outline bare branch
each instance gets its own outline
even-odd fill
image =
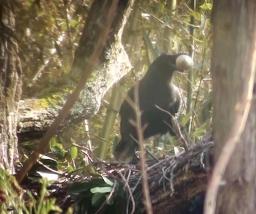
[[[139,144],[140,152],[140,161],[142,177],[143,181],[142,186],[143,184],[143,191],[145,202],[146,211],[148,214],[152,214],[153,213],[149,189],[147,171],[147,167],[145,155],[144,143],[144,139],[142,130],[141,117],[141,112],[139,106],[139,100],[138,85],[135,87],[134,94],[135,105],[133,106],[135,111],[136,119],[136,126]]]

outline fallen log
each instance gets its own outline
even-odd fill
[[[173,155],[168,156],[160,160],[151,160],[147,162],[148,181],[153,213],[163,214],[167,213],[184,214],[198,214],[202,213],[204,200],[204,196],[206,191],[208,177],[213,164],[213,150],[214,144],[210,138],[205,141],[197,144],[187,151],[177,156]],[[89,213],[145,213],[143,196],[142,191],[142,183],[140,167],[137,165],[123,165],[116,163],[107,163],[99,162],[92,163],[100,176],[75,176],[70,177],[61,185],[54,185],[60,189],[54,190],[54,196],[64,208],[72,206],[76,209],[82,209]],[[94,188],[104,188],[107,186],[111,188],[111,192],[100,193],[102,198],[101,203],[96,206],[91,202],[95,199],[95,192],[93,195],[91,190]],[[112,187],[101,175],[113,182]],[[62,201],[64,197],[66,202]]]
[[[213,142],[208,142],[206,143],[197,145],[185,153],[181,154],[178,156],[169,156],[161,160],[154,163],[149,163],[148,168],[148,181],[152,205],[154,213],[173,213],[177,214],[182,213],[202,213],[203,202],[207,184],[208,174],[212,165],[212,156]],[[131,176],[129,183],[133,192],[136,203],[136,211],[139,207],[140,212],[144,213],[143,200],[137,200],[142,198],[140,171]]]

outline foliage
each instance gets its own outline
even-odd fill
[[[77,146],[72,145],[72,143],[70,145],[67,145],[65,142],[64,144],[62,143],[60,138],[54,137],[53,139],[52,137],[50,144],[50,149],[53,157],[54,156],[58,161],[57,160],[58,166],[58,170],[64,170],[69,173],[74,171],[77,170],[77,165],[78,167],[78,169],[81,165],[85,165],[83,159],[81,151],[79,154],[79,150]],[[71,142],[72,142],[72,138],[71,137]],[[66,145],[68,146],[64,146],[65,145]]]
[[[69,188],[69,193],[75,201],[75,213],[81,214],[86,213],[96,213],[100,211],[104,213],[120,213],[120,204],[124,205],[126,200],[124,197],[125,195],[121,185],[115,182],[115,184],[107,178],[103,176],[93,179],[90,181],[73,183]]]
[[[67,71],[68,72],[72,62],[73,56],[80,34],[82,24],[87,13],[88,6],[86,1],[79,1],[75,4],[73,4],[69,1],[28,1],[22,1],[17,11],[17,17],[20,17],[16,21],[17,38],[19,38],[20,54],[22,65],[24,72],[24,85],[23,96],[31,97],[32,96],[42,97],[53,92],[58,92],[57,88],[64,87],[68,77]]]
[[[54,198],[48,198],[49,194],[47,187],[49,184],[48,180],[40,179],[41,189],[37,196],[32,192],[28,192],[30,191],[25,192],[21,188],[17,183],[14,177],[6,173],[4,170],[0,169],[0,205],[1,213],[10,213],[11,210],[14,213],[23,213],[28,214],[33,213],[37,214],[46,213],[52,212],[61,213],[61,209],[57,206]]]

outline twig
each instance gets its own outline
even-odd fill
[[[115,181],[113,187],[111,191],[108,195],[106,199],[97,210],[95,213],[96,214],[102,213],[103,210],[106,205],[110,203],[109,202],[113,196],[116,188],[116,183]]]
[[[62,175],[65,173],[61,172],[60,172],[49,167],[41,161],[39,159],[38,163],[42,165],[45,169],[49,170],[49,171],[58,175]]]
[[[50,64],[53,58],[56,53],[56,51],[54,51],[54,53],[50,55],[48,59],[46,59],[42,65],[41,65],[36,73],[33,77],[31,81],[32,82],[28,84],[28,88],[29,86],[31,89],[32,85],[33,87],[34,85],[42,75],[42,73],[46,67]]]
[[[130,187],[128,183],[127,178],[126,180],[122,173],[117,170],[116,172],[118,173],[124,182],[125,183],[125,187],[127,188],[130,198],[131,198],[132,206],[131,214],[135,213],[135,203],[133,195]]]
[[[153,214],[151,201],[148,183],[148,179],[146,162],[145,158],[144,139],[142,129],[141,118],[141,114],[139,101],[138,84],[135,88],[134,93],[134,98],[135,104],[133,107],[135,112],[136,118],[136,126],[139,144],[140,152],[140,161],[142,177],[143,193],[145,201],[144,204],[145,202],[146,213],[149,214]]]
[[[185,149],[185,151],[188,151],[188,143],[181,131],[181,130],[176,118],[169,112],[166,110],[156,105],[156,108],[165,113],[169,115],[171,120],[171,124],[173,126],[169,126],[171,125],[169,124],[165,122],[166,125],[171,129],[172,129],[181,142],[183,146]]]
[[[157,157],[155,157],[146,147],[145,150],[146,154],[150,155],[148,156],[151,157],[153,160],[158,161],[159,161]],[[131,135],[129,136],[133,139],[132,140],[138,144],[139,144],[138,140],[133,136]],[[143,129],[142,127],[142,131],[143,133],[146,127],[145,125]]]
[[[205,65],[206,53],[206,49],[204,46],[202,58],[201,67],[200,71],[197,73],[201,74],[201,75],[198,86],[195,98],[194,107],[194,109],[196,109],[199,97],[200,90],[202,82],[203,82],[204,76],[202,73],[203,73],[204,63]],[[192,115],[192,120],[193,122],[194,115],[195,115],[193,110]]]

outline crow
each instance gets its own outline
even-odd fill
[[[181,99],[180,94],[176,86],[171,81],[175,70],[181,72],[191,67],[193,63],[192,59],[188,55],[180,54],[170,55],[166,54],[162,54],[154,60],[154,62],[150,65],[148,70],[144,77],[133,87],[128,92],[127,97],[122,104],[120,110],[120,129],[121,139],[114,149],[114,155],[116,160],[123,162],[137,162],[137,158],[135,153],[138,146],[137,128],[132,121],[136,120],[134,109],[131,104],[136,105],[134,97],[137,92],[139,108],[141,113],[140,118],[142,126],[143,137],[145,139],[158,134],[164,134],[168,132],[172,135],[176,135],[171,127],[170,114],[174,116],[179,111]]]

